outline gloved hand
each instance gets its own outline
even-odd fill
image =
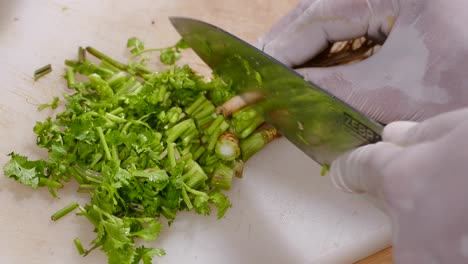
[[[337,187],[343,190],[351,192],[366,193],[380,202],[392,221],[394,257],[395,263],[468,263],[468,139],[468,108],[453,112],[445,113],[418,123],[404,121],[391,123],[384,128],[382,142],[362,147],[343,155],[332,163],[329,174]]]
[[[292,12],[278,22],[268,34],[259,40],[256,46],[291,67],[300,65],[321,52],[331,42],[351,39],[366,35],[371,38],[385,43],[377,53],[368,59],[355,64],[326,68],[310,68],[298,70],[306,79],[322,87],[370,117],[385,124],[393,121],[406,120],[420,121],[441,113],[468,106],[468,77],[466,66],[468,59],[468,38],[466,26],[468,14],[468,1],[462,0],[443,1],[439,0],[303,0]]]

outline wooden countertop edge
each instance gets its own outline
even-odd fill
[[[377,253],[366,258],[355,263],[356,264],[391,264],[393,263],[392,258],[392,248],[390,247],[388,248],[378,252]]]

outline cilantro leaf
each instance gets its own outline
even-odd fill
[[[141,262],[139,261],[142,260],[144,264],[152,264],[152,258],[155,256],[163,256],[167,253],[162,249],[156,248],[147,248],[143,246],[136,248],[136,255],[133,264],[137,264]]]
[[[26,157],[13,153],[8,154],[12,158],[4,165],[4,173],[6,177],[12,178],[23,184],[31,187],[35,189],[39,186],[40,178],[45,177],[44,173],[44,169],[45,165],[43,161],[29,161]]]
[[[144,50],[145,48],[144,43],[139,39],[135,37],[132,37],[128,39],[127,44],[127,48],[130,48],[130,52],[133,54],[137,54]]]
[[[160,61],[165,64],[168,65],[174,65],[176,61],[180,59],[181,56],[179,52],[175,49],[171,47],[163,50],[160,55]]]
[[[220,219],[224,216],[226,212],[232,205],[229,200],[225,195],[218,191],[211,193],[209,199],[218,209],[218,215],[217,213],[218,219]]]

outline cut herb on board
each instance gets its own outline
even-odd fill
[[[4,175],[32,188],[46,187],[54,197],[58,197],[56,191],[72,179],[79,184],[78,192],[88,192],[90,197],[89,204],[81,205],[73,202],[51,216],[54,222],[77,210],[79,216],[86,217],[94,227],[97,236],[86,249],[77,237],[73,242],[79,254],[85,256],[98,247],[107,254],[109,263],[151,263],[152,257],[165,255],[164,249],[146,247],[141,243],[156,240],[162,228],[161,222],[165,219],[172,224],[178,212],[184,210],[192,210],[199,214],[210,215],[213,207],[217,208],[217,216],[221,219],[232,205],[228,199],[221,191],[230,189],[234,176],[241,177],[244,162],[279,134],[275,129],[259,131],[264,121],[257,113],[247,106],[239,109],[224,109],[225,113],[234,111],[231,117],[215,112],[219,107],[235,96],[231,87],[216,76],[207,81],[187,65],[181,66],[174,65],[180,59],[181,50],[188,47],[184,40],[169,48],[146,50],[143,42],[136,38],[130,38],[127,45],[132,56],[127,64],[115,60],[94,47],[79,48],[78,60],[66,60],[67,69],[64,76],[68,87],[74,91],[60,99],[66,105],[64,110],[36,124],[33,131],[37,136],[37,145],[48,150],[48,159],[34,161],[13,152],[9,154],[10,159],[4,167]],[[170,67],[160,73],[150,69],[147,64],[148,58],[140,58],[151,51],[157,51],[161,61]],[[53,102],[39,108],[57,108],[59,99],[55,97]],[[90,57],[97,57],[97,63],[92,61]]]

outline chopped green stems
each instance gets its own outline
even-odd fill
[[[68,170],[72,177],[81,185],[85,183],[85,179],[78,173],[74,167],[69,167]]]
[[[58,196],[55,191],[52,187],[48,187],[48,190],[51,195],[55,198],[58,198]]]
[[[203,96],[201,96],[197,98],[193,104],[188,107],[185,111],[188,115],[191,115],[200,105],[206,101],[206,98]]]
[[[169,160],[170,167],[173,168],[176,166],[176,160],[174,148],[174,143],[168,141],[167,146],[167,153]]]
[[[78,61],[70,60],[65,60],[65,65],[70,66],[68,67],[73,67],[73,68],[78,66],[79,64],[79,62]]]
[[[209,135],[213,134],[218,127],[224,120],[223,116],[219,115],[213,122],[205,131],[206,134]]]
[[[197,112],[194,114],[194,118],[198,120],[202,119],[202,118],[212,114],[215,112],[215,108],[214,105],[209,102],[210,103],[207,107],[202,110]]]
[[[86,179],[94,179],[94,182],[98,182],[98,183],[102,182],[102,175],[99,173],[92,170],[86,170],[77,165],[73,166],[73,167],[80,176]]]
[[[139,63],[132,63],[132,65],[134,68],[139,74],[151,74],[155,72],[155,71],[147,67],[146,66]]]
[[[64,216],[70,213],[77,208],[78,208],[79,204],[77,203],[72,203],[61,209],[52,215],[51,218],[53,221],[57,221],[58,220]]]
[[[213,117],[210,115],[209,115],[205,117],[197,121],[197,122],[199,126],[199,127],[203,127],[213,121]]]
[[[40,105],[38,108],[39,111],[41,111],[45,109],[51,107],[49,108],[56,109],[58,107],[59,99],[58,97],[54,97],[53,102]]]
[[[193,158],[192,153],[188,153],[184,155],[178,159],[177,158],[177,162],[187,161],[188,160]]]
[[[188,128],[193,127],[195,126],[194,121],[191,119],[187,119],[175,125],[175,126],[170,129],[166,131],[166,133],[168,136],[167,141],[169,142],[173,142],[185,132]]]
[[[197,196],[207,196],[207,194],[203,192],[195,190],[188,186],[187,184],[183,183],[183,185],[188,192],[193,194]]]
[[[110,113],[106,113],[105,116],[110,120],[117,123],[126,123],[127,121],[126,119],[119,117]]]
[[[258,127],[264,123],[264,120],[261,118],[257,118],[253,120],[251,124],[240,133],[239,137],[242,139],[246,138],[252,134]]]
[[[233,167],[234,172],[234,176],[240,178],[242,178],[243,175],[244,163],[242,160],[236,160],[234,163],[234,169]]]
[[[159,155],[158,159],[161,160],[162,160],[166,157],[168,153],[168,149],[167,148]]]
[[[196,150],[193,155],[193,159],[196,160],[198,160],[201,156],[206,150],[203,146],[199,146]]]
[[[101,184],[102,182],[102,180],[101,179],[97,179],[88,175],[84,177],[87,178],[85,179],[91,182],[98,183],[96,184]]]
[[[103,156],[102,153],[96,153],[94,156],[92,161],[90,165],[89,166],[90,168],[94,168],[95,165],[101,160]]]
[[[126,80],[127,79],[127,75],[125,74],[126,73],[121,71],[117,73],[110,77],[107,81],[109,85],[109,86],[114,87],[119,86],[117,85],[122,85]]]
[[[280,136],[279,132],[274,128],[270,128],[253,134],[249,137],[245,139],[240,142],[241,151],[243,160],[246,161],[256,153],[262,149],[267,143],[271,142],[275,138]]]
[[[208,100],[204,100],[198,107],[191,112],[191,115],[195,115],[200,112],[202,111],[211,105],[213,104]]]
[[[48,187],[57,189],[62,187],[62,184],[56,181],[51,180],[46,178],[42,178],[42,176],[39,180],[39,184],[43,186],[48,186]]]
[[[118,68],[109,63],[109,62],[102,60],[100,66],[104,69],[109,70],[114,73],[117,73],[121,71],[122,70]]]
[[[74,243],[77,250],[80,256],[81,255],[85,255],[86,253],[86,252],[83,247],[82,244],[78,238],[76,238],[75,240],[74,238]]]
[[[122,113],[124,110],[122,107],[119,107],[113,110],[114,111],[109,112],[110,114],[115,115]]]
[[[97,187],[96,185],[88,184],[83,184],[79,186],[78,191],[78,192],[82,192],[83,194],[83,192],[87,193],[92,191]]]
[[[205,162],[207,166],[209,166],[213,165],[218,162],[219,162],[219,158],[215,155],[208,157]]]
[[[116,93],[117,96],[123,95],[129,93],[134,86],[139,83],[135,77],[130,77]]]
[[[101,52],[92,47],[87,47],[86,50],[88,52],[94,56],[102,60],[107,62],[113,66],[121,70],[126,70],[127,68],[128,67],[124,64],[113,59]]]
[[[182,194],[183,199],[185,203],[186,204],[188,209],[190,210],[194,207],[193,206],[191,202],[189,197],[188,196],[187,192],[185,188],[181,188]]]
[[[36,81],[40,78],[51,72],[52,70],[51,64],[49,64],[37,69],[34,73],[34,80]]]
[[[197,129],[195,128],[190,128],[186,131],[190,133],[183,133],[185,134],[181,136],[182,140],[182,144],[185,146],[187,146],[192,143],[192,139],[194,139],[199,134]],[[185,135],[186,134],[188,135]]]
[[[183,181],[185,182],[185,184],[191,188],[195,188],[208,179],[207,175],[205,173],[198,163],[190,159],[186,165],[185,172],[182,177]]]
[[[215,148],[218,138],[229,128],[229,124],[227,122],[223,121],[210,136],[207,149],[211,151],[212,150]]]
[[[74,88],[76,83],[74,73],[72,68],[67,68],[66,71],[65,77],[66,79],[68,88],[72,89]]]
[[[221,188],[219,189],[229,190],[231,186],[232,182],[233,175],[234,173],[233,168],[227,166],[221,163],[219,163],[214,171],[213,176],[211,179],[211,185],[214,187]]]
[[[96,129],[98,133],[102,147],[103,147],[105,154],[107,160],[112,160],[112,157],[107,143],[102,129],[101,127],[97,127]]]
[[[163,51],[169,48],[170,48],[172,47],[168,47],[166,48],[159,48],[147,49],[134,54],[130,59],[130,61],[131,61],[145,53],[154,52]]]
[[[215,152],[218,158],[219,158],[226,161],[231,161],[236,159],[240,154],[239,140],[237,138],[234,134],[229,132],[225,132],[219,139],[217,143],[216,144]]]
[[[117,149],[113,144],[112,147],[112,158],[117,164],[120,163],[119,155]]]
[[[82,63],[85,62],[86,58],[86,53],[85,49],[82,49],[84,48],[80,46],[78,49],[78,62]]]

